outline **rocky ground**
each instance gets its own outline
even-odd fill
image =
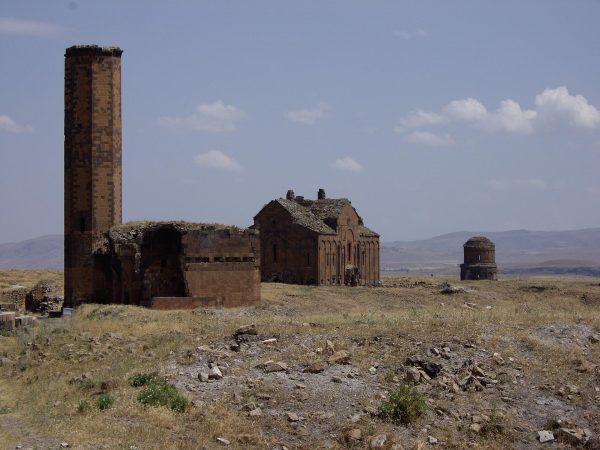
[[[600,286],[597,279],[528,279],[478,283],[426,278],[385,278],[383,288],[312,287],[264,284],[262,305],[251,308],[163,312],[120,306],[84,306],[70,320],[49,319],[37,330],[25,335],[1,338],[0,403],[3,448],[59,448],[62,443],[75,448],[362,448],[409,449],[440,448],[525,449],[600,448]],[[184,413],[142,406],[135,400],[140,391],[126,382],[132,374],[159,371],[191,401]],[[426,406],[424,413],[408,420],[390,421],[380,411],[390,396],[406,385],[413,386]],[[105,410],[79,411],[82,400],[91,402],[104,392],[112,395],[115,404]]]

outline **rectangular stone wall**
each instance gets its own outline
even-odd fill
[[[261,253],[261,272],[263,281],[275,281],[302,284],[319,282],[319,273],[318,234],[312,231],[291,222],[286,212],[277,206],[262,211],[259,221]]]
[[[260,272],[250,263],[213,263],[189,265],[185,273],[186,284],[188,289],[188,295],[195,297],[214,297],[223,307],[233,307],[254,305],[260,303]]]

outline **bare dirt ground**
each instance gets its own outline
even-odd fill
[[[386,277],[382,288],[313,287],[263,283],[261,305],[249,308],[162,312],[124,306],[85,305],[71,319],[45,319],[39,327],[0,338],[0,448],[60,448],[61,443],[81,449],[238,448],[398,448],[412,449],[437,448],[526,449],[599,448],[600,414],[600,279],[588,278],[507,279],[496,282],[461,282],[442,278]],[[132,374],[157,371],[179,389],[191,403],[182,414],[163,407],[146,407],[137,401],[140,389],[127,383]],[[406,382],[414,385],[427,405],[426,412],[408,423],[389,423],[379,414],[380,406]],[[95,406],[101,394],[109,394],[115,402],[104,411]],[[240,326],[255,324],[256,334],[234,334]],[[552,432],[553,440],[541,444],[538,431]]]

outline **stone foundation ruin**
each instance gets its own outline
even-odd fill
[[[260,299],[259,246],[257,231],[222,225],[180,222],[134,222],[114,227],[95,241],[94,257],[97,274],[96,279],[105,281],[96,285],[93,300],[99,303],[112,302],[145,306],[158,309],[191,308],[202,306],[218,306],[231,307],[258,303]]]

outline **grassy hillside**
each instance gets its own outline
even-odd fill
[[[262,301],[257,307],[164,312],[129,306],[82,306],[72,318],[45,320],[36,328],[0,338],[0,447],[58,448],[62,441],[77,449],[120,448],[124,449],[269,448],[369,448],[373,438],[385,439],[387,448],[424,449],[435,439],[441,448],[570,448],[569,439],[560,428],[588,429],[595,437],[600,431],[600,280],[587,278],[526,279],[458,283],[453,294],[442,294],[444,280],[412,277],[384,277],[383,288],[313,287],[263,283]],[[190,402],[183,412],[140,403],[145,387],[130,384],[132,375],[156,372]],[[425,412],[395,423],[379,413],[409,378],[416,388],[413,396],[394,401],[397,407],[425,404]],[[197,374],[209,371],[209,364],[217,364],[224,378],[203,382]],[[558,443],[539,444],[537,430],[552,430]],[[232,336],[238,327],[255,323],[257,335]],[[420,373],[430,369],[429,381]]]

